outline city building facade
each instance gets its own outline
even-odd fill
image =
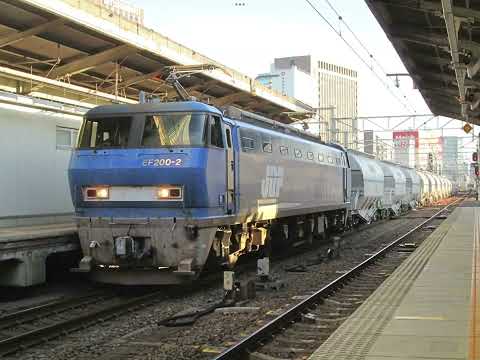
[[[408,130],[406,131],[393,131],[392,133],[394,149],[393,157],[393,161],[404,165],[409,167],[414,168],[418,162],[419,151],[419,134],[418,130]]]
[[[442,161],[442,175],[446,176],[451,181],[456,183],[458,180],[460,167],[459,160],[459,151],[458,153],[459,145],[459,141],[458,137],[454,136],[443,136],[442,139],[442,154],[443,152]]]
[[[269,73],[259,75],[256,79],[265,85],[286,95],[310,104],[317,109],[317,116],[309,123],[309,130],[318,135],[326,142],[335,142],[354,149],[358,149],[358,129],[357,125],[358,107],[358,84],[356,71],[338,65],[316,60],[311,55],[275,58]]]
[[[357,71],[341,66],[323,61],[317,61],[318,91],[318,105],[320,118],[324,120],[321,124],[320,133],[324,140],[340,143],[349,148],[358,149],[358,126],[357,122],[358,110],[358,90]]]
[[[273,64],[272,67],[271,72],[258,75],[256,79],[264,85],[279,92],[283,95],[292,97],[305,103],[313,107],[317,106],[316,100],[317,98],[314,78],[308,73],[293,63],[291,66],[283,68],[276,68]]]

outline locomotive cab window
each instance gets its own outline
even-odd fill
[[[225,130],[226,136],[227,146],[228,148],[232,148],[231,133],[230,129],[228,128],[226,128],[226,132]]]
[[[111,117],[107,118],[101,118],[85,119],[82,125],[78,142],[78,148],[126,148],[128,145],[129,138],[132,121],[132,117]]]
[[[145,125],[143,132],[141,145],[144,147],[151,147],[153,148],[169,146],[202,146],[206,144],[205,123],[206,116],[203,114],[181,113],[165,113],[146,117]]]
[[[209,119],[209,127],[210,145],[217,147],[222,148],[224,147],[223,143],[222,130],[220,117],[216,116],[210,116]]]

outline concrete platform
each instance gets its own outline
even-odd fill
[[[48,256],[56,253],[74,251],[80,248],[78,240],[76,226],[72,223],[60,223],[56,224],[13,227],[4,227],[0,228],[0,286],[29,286],[45,282],[46,264],[46,260]]]
[[[61,223],[44,225],[22,226],[10,227],[6,227],[0,228],[0,242],[9,242],[22,240],[35,239],[49,237],[55,237],[76,234],[76,228],[75,223],[72,222],[68,223]]]
[[[478,202],[468,202],[457,208],[387,280],[313,354],[309,359],[364,360],[437,359],[457,359],[480,360],[480,207]]]

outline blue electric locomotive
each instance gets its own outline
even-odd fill
[[[350,174],[345,150],[338,146],[324,144],[314,137],[290,127],[253,114],[230,108],[226,113],[198,101],[101,106],[86,113],[79,137],[78,146],[72,154],[69,172],[69,179],[83,255],[78,271],[91,272],[96,281],[123,284],[164,284],[179,283],[197,277],[208,259],[232,266],[243,253],[309,241],[331,229],[345,226],[348,216],[350,189]]]

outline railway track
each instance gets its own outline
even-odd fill
[[[463,199],[459,199],[442,208],[424,221],[393,241],[361,263],[320,289],[310,296],[272,320],[250,335],[217,356],[214,360],[241,359],[270,360],[283,359],[304,359],[332,334],[334,330],[356,310],[370,295],[403,261],[415,247],[399,247],[398,245],[412,234],[417,231],[436,218],[444,218],[442,214]]]
[[[127,311],[133,311],[146,306],[165,297],[164,292],[158,291],[136,296],[121,296],[106,292],[95,293],[83,297],[63,299],[39,306],[8,314],[0,317],[0,357],[5,356],[55,338],[109,319]]]
[[[0,317],[0,357],[31,348],[45,342],[120,316],[146,307],[150,305],[157,305],[167,298],[165,291],[148,293],[138,296],[121,296],[107,291],[78,298],[64,299]],[[329,305],[321,308],[323,315],[328,313],[331,321],[327,322],[328,326],[319,326],[319,317],[313,312],[307,316],[303,316],[304,321],[299,324],[300,326],[318,328],[317,339],[327,333],[337,321],[355,309],[356,303],[352,301],[350,311],[345,308],[350,304],[346,302],[339,306],[335,305],[334,301],[325,301]],[[307,345],[313,346],[310,338],[306,336],[296,341],[289,331],[283,338],[277,338],[282,341],[274,346],[289,353],[292,349],[298,353],[304,352]],[[211,283],[212,277],[208,276],[200,282],[204,285]],[[373,282],[365,283],[365,288],[379,286]],[[401,231],[402,224],[392,224],[391,229],[397,228]],[[265,352],[271,356],[275,353],[265,346]],[[295,341],[302,344],[303,348],[293,347]],[[286,357],[284,353],[277,353],[279,357]],[[447,209],[444,208],[433,216]],[[363,295],[368,296],[366,289]],[[357,299],[361,299],[359,291]],[[247,351],[251,353],[250,346]],[[261,356],[260,349],[257,354]],[[380,281],[385,278],[380,276]],[[184,290],[181,297],[185,296]],[[420,226],[429,221],[432,217]]]

